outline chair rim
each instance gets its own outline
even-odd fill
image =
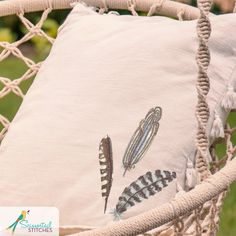
[[[78,2],[78,0],[17,0],[8,0],[6,1],[0,1],[0,17],[5,16],[12,15],[24,12],[25,13],[38,11],[42,11],[48,8],[51,8],[55,10],[60,9],[68,9],[72,8],[72,3]],[[162,6],[158,8],[158,13],[165,16],[177,18],[179,13],[182,12],[183,16],[181,17],[185,20],[193,20],[199,18],[200,12],[198,8],[182,3],[173,1],[165,0],[132,0],[132,2],[135,2],[135,7],[137,11],[148,12],[151,7],[158,4]],[[107,8],[112,9],[128,10],[128,7],[130,0],[83,0],[83,2],[91,6],[98,7],[103,7],[105,2]]]
[[[208,178],[194,188],[190,191],[185,193],[169,202],[162,205],[151,210],[145,212],[138,215],[121,221],[115,222],[105,227],[86,231],[79,233],[79,236],[97,236],[112,235],[121,236],[134,235],[138,235],[156,228],[164,224],[169,222],[173,219],[182,215],[199,207],[206,202],[210,201],[212,199],[223,192],[228,189],[229,185],[236,180],[236,159],[234,158],[230,163],[224,167],[218,172]]]

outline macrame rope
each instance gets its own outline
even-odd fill
[[[183,7],[177,14],[178,19],[181,21],[185,20],[184,19],[185,10]]]
[[[134,16],[138,16],[138,14],[135,9],[136,7],[136,1],[134,0],[127,0],[128,9],[132,14]]]
[[[212,0],[198,0],[198,5],[200,12],[200,16],[197,22],[197,33],[199,41],[199,45],[196,58],[198,69],[197,88],[198,100],[196,108],[196,116],[198,124],[198,128],[196,138],[197,155],[196,158],[196,167],[200,175],[200,182],[208,177],[210,173],[208,169],[209,151],[209,143],[207,135],[206,128],[210,113],[208,104],[206,98],[210,88],[210,83],[209,78],[207,72],[210,62],[210,54],[208,46],[208,41],[210,37],[211,31],[211,27],[208,15],[210,11],[212,3]]]
[[[158,12],[162,7],[162,6],[165,1],[166,0],[157,0],[150,8],[149,12],[148,12],[147,16],[151,16]]]
[[[47,5],[46,9],[51,9],[52,11],[53,7],[53,0],[47,0]]]
[[[79,2],[84,2],[86,5],[95,7],[96,8],[102,8],[101,12],[107,9],[101,2],[103,0],[52,0],[49,2],[47,2],[51,0],[10,0],[12,1],[0,1],[0,16],[12,15],[17,13],[21,13],[25,12],[25,13],[45,10],[51,4],[52,8],[56,10],[57,9],[68,9],[74,6],[73,2],[74,3]],[[191,20],[199,18],[199,10],[195,7],[182,3],[178,1],[165,1],[164,5],[157,11],[164,15],[175,18],[177,17],[177,13],[179,12],[181,8],[185,8],[187,14],[184,15],[185,20]],[[127,0],[107,0],[106,2],[107,6],[110,10],[127,10]],[[136,0],[136,10],[144,12],[148,12],[150,8],[157,0]]]
[[[0,61],[7,59],[11,55],[24,62],[27,67],[25,73],[18,78],[13,80],[4,77],[0,77],[0,82],[3,87],[0,91],[0,99],[6,97],[9,93],[13,93],[19,97],[24,98],[24,94],[20,87],[21,83],[31,78],[36,75],[41,65],[41,62],[36,63],[31,59],[24,55],[19,48],[19,46],[29,41],[36,35],[40,36],[46,39],[49,43],[53,44],[54,39],[46,34],[42,29],[43,24],[47,18],[53,7],[51,0],[48,0],[47,5],[45,5],[45,9],[39,21],[35,25],[27,19],[24,15],[24,9],[19,0],[17,3],[18,9],[17,14],[20,20],[24,26],[27,30],[24,36],[20,39],[12,43],[6,42],[0,42],[0,48],[2,49],[0,55]],[[4,137],[10,124],[9,120],[3,116],[0,115],[0,123],[3,127],[0,133],[0,142]]]
[[[7,132],[10,125],[10,121],[5,117],[0,114],[0,122],[3,127],[0,133],[0,141],[2,141],[2,140],[5,136],[5,135]]]
[[[24,14],[24,9],[22,5],[22,2],[20,1],[17,2],[18,4],[17,14]]]
[[[197,33],[199,41],[199,45],[196,59],[198,67],[197,89],[198,97],[198,101],[196,109],[196,116],[198,123],[198,128],[196,138],[197,155],[196,158],[196,167],[199,174],[199,180],[202,181],[208,178],[211,173],[208,168],[208,163],[210,159],[209,142],[206,129],[207,129],[207,123],[209,119],[210,113],[209,107],[206,99],[209,92],[210,87],[210,83],[209,78],[207,72],[210,62],[210,52],[208,47],[208,43],[211,33],[211,27],[209,18],[209,14],[212,4],[212,0],[198,0],[198,5],[200,12],[200,16],[197,23]],[[208,216],[207,227],[208,225],[208,235],[215,235],[218,225],[218,221],[214,218],[218,217],[217,212],[216,199],[211,199],[210,204],[209,213],[206,215],[205,220]],[[203,214],[203,207],[198,207],[194,212],[196,216],[196,222],[195,229],[196,235],[202,235],[204,229],[204,225],[202,219],[204,219]]]
[[[102,5],[99,10],[99,14],[103,14],[108,11],[108,6],[107,8],[106,0],[101,0],[101,5]]]

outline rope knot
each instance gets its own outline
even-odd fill
[[[138,16],[138,14],[135,9],[136,7],[136,1],[134,0],[129,0],[127,1],[128,9],[132,14],[134,16]]]
[[[36,25],[30,29],[30,31],[31,33],[36,35],[40,35],[41,31],[41,28],[37,25]]]
[[[99,14],[105,14],[103,13],[108,12],[109,8],[108,10],[108,7],[106,3],[106,0],[101,0],[101,6],[99,10]]]
[[[11,52],[15,51],[16,48],[14,44],[8,42],[4,42],[3,44],[6,49]]]
[[[155,14],[156,12],[160,11],[160,10],[162,7],[165,0],[156,0],[158,1],[154,3],[150,8],[149,12],[148,12],[147,16],[151,16]]]
[[[17,1],[17,2],[19,5],[18,6],[17,13],[15,14],[20,15],[24,15],[24,11],[25,12],[23,7],[21,1]]]
[[[46,1],[47,5],[46,3],[46,9],[44,10],[49,9],[53,9],[53,0],[48,0]]]
[[[40,69],[40,65],[42,64],[37,63],[39,64],[32,64],[30,67],[30,68],[32,71],[36,71],[36,72]]]
[[[178,19],[181,21],[185,20],[184,19],[184,17],[186,9],[185,8],[181,8],[181,9],[177,14]]]

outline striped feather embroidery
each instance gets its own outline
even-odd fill
[[[176,173],[168,171],[157,170],[153,172],[148,171],[145,175],[141,176],[135,181],[131,183],[128,187],[126,187],[119,198],[117,205],[113,212],[115,219],[120,219],[122,213],[126,211],[137,203],[141,203],[144,199],[148,199],[151,196],[155,195],[156,193],[161,191],[162,189],[163,188],[168,186],[168,183],[172,182],[176,177]]]
[[[100,166],[101,182],[102,197],[105,198],[104,213],[106,212],[107,204],[111,188],[112,184],[113,166],[113,159],[112,148],[112,144],[111,140],[109,136],[106,136],[108,137],[102,139],[99,146],[99,162]]]
[[[137,163],[141,160],[148,149],[157,133],[159,127],[159,123],[158,122],[161,118],[162,114],[162,110],[161,107],[155,107],[150,110],[147,114],[145,118],[146,119],[141,120],[139,126],[134,133],[127,147],[123,158],[123,162],[124,172],[123,176],[125,176],[126,171],[131,169],[134,168]]]

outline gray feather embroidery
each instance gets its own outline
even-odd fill
[[[107,137],[102,139],[99,146],[99,162],[100,166],[101,182],[102,197],[105,198],[104,213],[106,212],[107,204],[108,200],[112,185],[113,165],[113,164],[112,143],[110,138],[108,135]]]
[[[150,110],[147,114],[145,118],[140,122],[139,126],[134,133],[126,149],[123,159],[124,174],[125,176],[126,171],[131,169],[135,167],[135,163],[136,164],[141,160],[148,149],[157,133],[159,127],[159,123],[158,123],[161,118],[162,114],[162,110],[161,107],[155,107]]]
[[[144,199],[148,199],[149,197],[154,195],[162,190],[163,188],[168,186],[168,183],[172,182],[176,177],[176,173],[168,171],[157,170],[153,172],[148,171],[145,175],[141,176],[135,181],[131,183],[128,187],[126,187],[119,198],[118,202],[113,212],[115,219],[119,219],[122,213],[126,211],[137,203],[141,203]]]

